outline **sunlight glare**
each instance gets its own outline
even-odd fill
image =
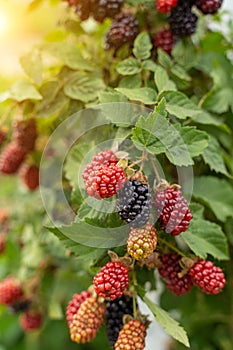
[[[5,13],[1,11],[0,12],[0,35],[1,35],[7,32],[9,25],[9,20],[6,14],[7,13]]]

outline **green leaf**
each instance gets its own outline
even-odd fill
[[[168,158],[173,164],[182,166],[183,165],[187,166],[193,164],[193,162],[189,154],[187,147],[184,142],[178,131],[161,115],[155,112],[149,114],[146,118],[142,116],[139,119],[135,127],[132,131],[132,139],[136,147],[141,150],[146,149],[149,153],[154,154],[158,154],[165,153]]]
[[[164,310],[162,309],[157,305],[152,302],[148,297],[144,296],[142,296],[142,298],[153,314],[156,320],[164,329],[167,333],[175,339],[183,344],[187,347],[190,347],[189,340],[186,331],[180,326],[178,322],[171,318],[169,314]]]
[[[181,127],[181,125],[176,123],[175,128],[176,128],[183,139],[188,149],[189,153],[192,158],[202,154],[208,145],[209,136],[206,132],[198,130],[196,127]]]
[[[21,65],[25,72],[37,85],[41,85],[42,81],[43,66],[40,52],[38,50],[34,50],[31,52],[21,57],[20,60]]]
[[[77,72],[72,76],[72,77],[66,84],[64,88],[64,91],[67,96],[73,99],[79,100],[86,103],[95,100],[98,96],[99,92],[104,89],[104,84],[102,80],[102,79],[91,73]]]
[[[106,255],[106,250],[99,247],[96,250],[96,248],[83,245],[79,244],[75,241],[68,237],[63,232],[62,228],[50,227],[46,227],[49,231],[53,233],[62,243],[67,249],[83,262],[89,264],[89,265],[93,265],[95,261],[102,257],[102,256]]]
[[[167,117],[166,106],[166,102],[165,98],[162,98],[158,104],[155,109],[156,112],[166,118]]]
[[[117,70],[119,74],[124,75],[133,75],[139,73],[141,70],[141,66],[140,62],[136,59],[132,58],[129,58],[121,62],[117,65]]]
[[[157,53],[158,51],[158,63],[165,68],[168,69],[172,68],[173,64],[173,63],[169,55],[162,50],[163,49],[158,48]]]
[[[85,251],[90,252],[96,248],[102,250],[106,248],[111,248],[123,245],[126,243],[129,234],[127,225],[125,226],[109,228],[111,227],[98,227],[98,220],[93,219],[89,219],[88,222],[81,221],[72,223],[68,226],[60,226],[57,228],[51,227],[47,227],[50,231],[57,234],[60,232],[63,237],[74,242],[78,243],[77,252],[81,249],[84,255]]]
[[[176,64],[172,66],[171,71],[172,74],[183,81],[191,82],[191,78],[182,67]]]
[[[136,58],[141,59],[139,60],[144,60],[149,58],[151,54],[152,45],[149,34],[146,32],[141,32],[137,37],[134,42],[134,45],[133,52]]]
[[[37,100],[41,100],[42,98],[41,94],[37,91],[36,87],[31,83],[27,81],[21,81],[19,80],[11,86],[9,90],[9,94],[10,98],[17,101],[17,102],[21,102],[28,99]]]
[[[70,68],[76,70],[85,70],[90,72],[96,70],[96,68],[93,63],[87,61],[82,55],[80,49],[76,46],[66,42],[62,41],[63,42],[56,42],[48,43],[43,46],[44,51],[49,53],[51,55],[59,59],[60,62]]]
[[[159,92],[171,90],[177,90],[176,87],[175,83],[171,80],[170,80],[168,75],[165,69],[160,66],[158,66],[155,72],[154,77],[155,83],[157,87]]]
[[[203,154],[203,158],[206,164],[210,165],[210,169],[222,174],[229,176],[229,174],[226,168],[223,158],[222,152],[219,144],[217,140],[217,139],[212,136],[209,136],[209,143]]]
[[[157,97],[156,91],[150,88],[144,87],[140,88],[131,89],[127,88],[117,88],[114,90],[118,91],[124,95],[131,100],[135,101],[139,101],[147,105],[155,104],[156,100],[156,95]]]
[[[215,223],[206,220],[200,219],[193,219],[190,223],[189,227],[187,231],[182,233],[181,236],[192,251],[198,256],[203,259],[206,259],[208,254],[212,255],[215,258],[219,260],[224,260],[229,258],[228,248],[226,236],[224,234],[220,226]]]
[[[118,87],[123,88],[140,88],[141,84],[141,80],[139,74],[135,74],[137,75],[128,76],[124,77],[120,82]],[[121,95],[123,96],[122,93]],[[126,97],[125,99],[127,100]]]
[[[209,113],[205,111],[200,108],[184,94],[178,91],[167,91],[159,94],[158,98],[159,100],[164,97],[166,100],[167,111],[172,115],[174,115],[179,119],[185,119],[189,117],[193,119],[195,121],[202,124],[212,124],[217,125],[221,123],[220,121],[212,117]]]
[[[207,206],[213,211],[216,216],[220,221],[225,222],[228,217],[233,217],[233,188],[227,180],[218,178],[211,176],[204,176],[197,178],[195,178],[194,187],[193,193],[194,197]]]
[[[156,63],[152,60],[146,60],[142,62],[142,69],[148,70],[154,72],[157,70],[158,65],[156,65]]]
[[[122,102],[127,102],[128,100],[124,95],[114,90],[110,91],[102,91],[99,93],[99,97],[100,103],[105,103]]]

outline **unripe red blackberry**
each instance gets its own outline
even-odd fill
[[[90,175],[94,174],[95,171],[100,167],[114,165],[116,165],[117,161],[117,159],[115,155],[112,151],[107,149],[107,150],[102,151],[97,154],[94,156],[93,157],[90,163],[84,169],[82,175],[84,182],[85,182],[89,179]]]
[[[69,326],[70,328],[70,332],[71,340],[78,343],[85,343],[89,342],[94,339],[100,327],[104,321],[105,307],[104,303],[99,302],[97,298],[93,297],[89,297],[83,302],[77,312],[73,317],[73,319]]]
[[[25,159],[26,155],[26,152],[24,148],[20,147],[17,143],[13,142],[12,142],[6,146],[2,152],[0,156],[0,172],[4,174],[12,174],[16,173],[21,165]]]
[[[95,20],[101,23],[106,18],[114,18],[120,11],[123,4],[123,0],[95,0],[93,4],[92,9],[93,16]]]
[[[107,50],[112,48],[117,49],[119,49],[122,45],[127,44],[132,45],[134,40],[138,34],[139,32],[139,28],[137,19],[131,14],[123,13],[119,13],[115,18],[109,30],[106,35],[105,40],[105,49]]]
[[[121,219],[125,221],[133,227],[140,227],[144,225],[148,222],[150,214],[151,201],[151,197],[149,191],[148,185],[143,183],[140,181],[133,180],[135,181],[126,181],[125,186],[119,191],[117,201],[117,206],[118,214],[120,215]]]
[[[17,280],[12,276],[9,276],[0,282],[0,304],[9,305],[14,304],[23,294],[22,288],[20,282]]]
[[[4,142],[5,142],[6,138],[6,133],[2,130],[0,128],[0,145],[1,147]]]
[[[177,6],[178,2],[178,0],[157,0],[155,3],[156,8],[158,12],[166,14],[170,12],[172,9],[173,8]]]
[[[24,332],[30,332],[36,330],[38,330],[41,326],[43,321],[43,317],[41,314],[41,313],[30,310],[24,313],[20,316],[19,321],[20,325]]]
[[[116,194],[124,185],[126,178],[122,169],[114,165],[104,166],[100,167],[92,174],[89,177],[85,184],[86,190],[88,195],[97,199],[108,198]]]
[[[128,254],[137,260],[145,259],[151,255],[155,249],[157,245],[157,234],[156,229],[152,224],[148,223],[144,226],[139,228],[131,228],[129,237],[127,241],[127,248]]]
[[[115,350],[144,350],[145,346],[146,331],[146,327],[141,321],[133,319],[124,325],[120,332],[117,340],[114,347]]]
[[[224,287],[226,282],[224,274],[221,268],[216,266],[210,261],[209,261],[201,259],[189,270],[189,274],[194,284],[194,285],[198,286],[204,293],[209,294],[217,294],[221,292]]]
[[[189,274],[185,274],[183,277],[179,277],[179,274],[182,270],[180,263],[181,256],[175,253],[171,254],[165,254],[160,257],[161,263],[161,267],[158,268],[159,273],[163,279],[166,286],[173,294],[177,296],[188,293],[191,289],[193,285],[191,278]]]
[[[223,0],[197,0],[195,4],[200,11],[204,14],[213,14],[217,13],[223,2]]]
[[[32,165],[30,166],[26,165],[25,168],[24,166],[20,172],[20,177],[25,186],[31,191],[32,191],[36,190],[39,186],[39,169],[36,165]]]
[[[194,33],[195,33],[196,30],[198,17],[191,10],[190,4],[185,2],[185,3],[178,4],[171,12],[168,18],[168,21],[170,25],[171,32],[175,35],[179,37],[189,36]]]
[[[9,216],[9,213],[7,209],[5,208],[0,208],[0,223],[1,225],[5,224],[8,220]]]
[[[182,193],[177,185],[168,186],[165,190],[155,192],[155,199],[154,206],[160,227],[167,233],[169,233],[174,236],[179,234],[182,232],[186,231],[189,225],[190,220],[192,219],[192,215],[188,207],[188,204],[186,200],[182,195]]]
[[[120,331],[123,327],[123,319],[124,315],[129,315],[133,316],[133,298],[128,296],[123,295],[123,296],[111,301],[111,300],[106,302],[106,311],[105,315],[106,325],[106,330],[107,336],[110,346],[112,346],[113,347],[118,337]]]
[[[33,150],[34,150],[36,138],[37,138],[37,128],[35,119],[27,119],[29,120],[25,120],[17,121],[14,125],[13,135],[13,139],[20,147],[24,148],[27,153],[32,151]]]
[[[162,29],[161,31],[157,32],[154,36],[153,40],[155,48],[160,48],[165,52],[170,55],[175,42],[172,32],[168,29]]]
[[[87,291],[83,291],[82,293],[78,294],[79,293],[74,294],[72,299],[69,303],[66,309],[66,317],[68,324],[69,325],[72,321],[74,316],[77,312],[81,305],[87,298],[91,296],[91,294]]]
[[[123,295],[123,293],[127,286],[129,282],[128,269],[119,262],[109,262],[104,266],[102,267],[100,272],[94,277],[93,281],[95,292],[101,297],[105,298],[109,298],[113,300]]]

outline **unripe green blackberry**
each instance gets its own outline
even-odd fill
[[[146,327],[141,321],[133,319],[124,325],[120,332],[117,340],[114,347],[115,350],[143,350],[145,349]]]
[[[127,248],[128,254],[137,260],[145,259],[151,255],[155,249],[157,245],[157,236],[156,229],[152,224],[148,223],[144,226],[139,228],[131,228],[129,237],[127,241]]]

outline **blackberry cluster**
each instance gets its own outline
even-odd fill
[[[106,330],[107,336],[110,346],[112,346],[113,347],[117,340],[120,331],[123,327],[123,316],[125,315],[129,315],[133,316],[133,298],[128,296],[124,296],[124,295],[114,300],[106,302],[106,310],[105,314],[106,326]]]
[[[117,205],[117,209],[121,219],[125,221],[133,227],[140,227],[144,225],[148,222],[150,214],[151,198],[149,191],[148,185],[143,183],[139,181],[127,181],[122,189],[118,193]]]
[[[103,22],[105,18],[114,18],[120,11],[124,0],[65,0],[68,4],[68,6],[73,7],[74,7],[75,13],[77,14],[81,21],[85,21],[86,20],[91,16],[97,21],[101,23]]]
[[[197,8],[204,14],[214,14],[218,11],[221,6],[223,2],[223,0],[197,0],[195,4],[196,4]]]
[[[168,18],[168,21],[170,25],[171,32],[175,35],[179,37],[189,36],[189,35],[193,34],[196,30],[197,23],[198,17],[192,12],[190,4],[185,2],[186,3],[179,3],[176,7],[172,9],[170,14]]]
[[[112,48],[117,49],[118,49],[125,44],[129,44],[130,46],[132,45],[134,40],[138,34],[139,32],[139,27],[138,22],[134,15],[125,13],[119,13],[115,18],[109,30],[106,34],[105,39],[105,49],[108,50]]]
[[[175,40],[171,30],[167,29],[162,29],[161,31],[157,32],[154,36],[153,40],[155,48],[160,48],[165,52],[170,55],[175,42]]]
[[[145,348],[146,329],[146,325],[140,321],[135,319],[133,319],[124,325],[120,332],[117,340],[114,347],[115,350],[121,350],[125,349],[130,350],[144,350]]]
[[[166,254],[162,255],[160,259],[162,264],[160,268],[158,269],[159,273],[163,279],[166,286],[173,294],[177,296],[188,293],[191,289],[193,285],[192,280],[189,274],[184,275],[183,277],[179,277],[179,273],[180,273],[182,269],[180,265],[180,262],[181,256],[175,253],[173,254]]]
[[[155,197],[154,207],[157,215],[160,226],[167,233],[169,233],[174,236],[179,234],[182,232],[186,231],[189,225],[190,220],[192,219],[192,215],[188,207],[188,204],[186,200],[182,195],[182,193],[176,185],[171,185],[173,186],[168,186],[166,190],[156,192]]]
[[[68,325],[71,324],[72,321],[74,316],[77,312],[81,305],[87,298],[91,296],[91,294],[87,291],[83,291],[82,293],[78,294],[79,293],[74,294],[72,299],[69,303],[66,309],[66,318]]]
[[[106,18],[114,18],[120,11],[123,4],[123,0],[95,0],[93,4],[92,13],[93,11],[93,18],[97,21],[101,23]]]

